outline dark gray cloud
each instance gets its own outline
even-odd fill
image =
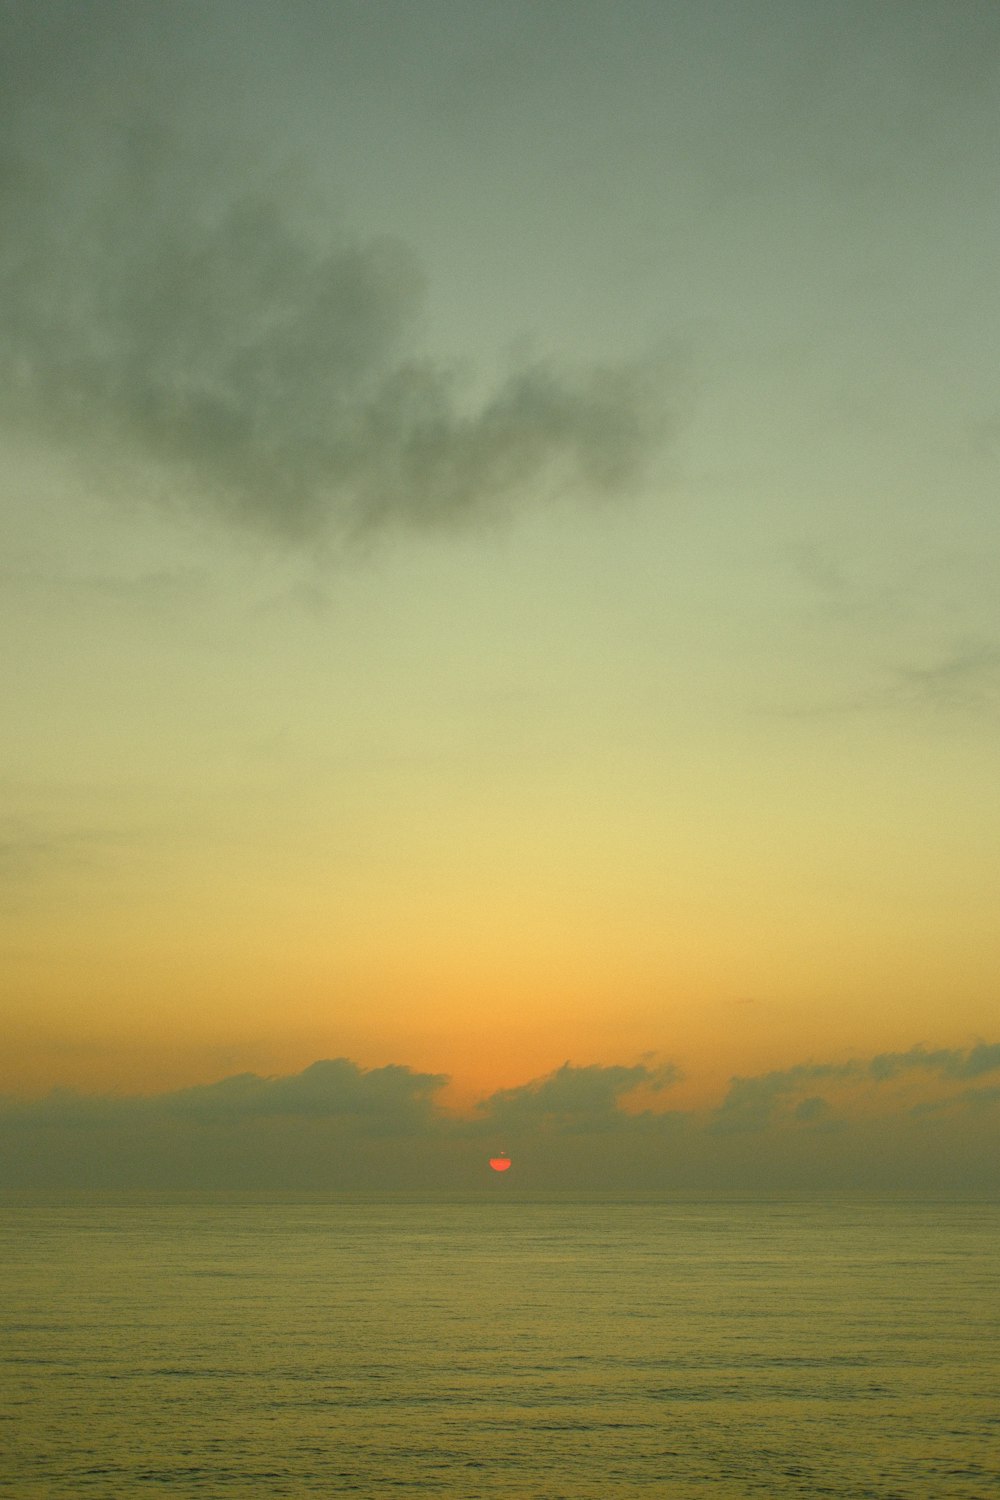
[[[823,1097],[804,1093],[816,1081],[886,1083],[910,1071],[923,1071],[944,1080],[969,1080],[1000,1070],[1000,1044],[981,1042],[968,1049],[940,1049],[929,1051],[918,1045],[905,1052],[880,1054],[866,1062],[851,1060],[840,1063],[806,1063],[758,1075],[732,1078],[726,1097],[711,1118],[707,1130],[718,1134],[765,1131],[787,1116],[798,1123],[829,1123],[833,1109]],[[918,1114],[945,1104],[966,1101],[979,1104],[990,1091],[970,1090],[954,1099],[916,1106]]]
[[[1000,1085],[992,1085],[988,1087],[963,1090],[958,1097],[958,1102],[962,1105],[977,1110],[986,1110],[1000,1104]]]
[[[880,1054],[871,1060],[869,1070],[872,1077],[879,1081],[891,1079],[904,1072],[916,1069],[936,1074],[945,1079],[971,1079],[1000,1070],[1000,1045],[981,1042],[966,1050],[940,1049],[929,1051],[918,1045],[906,1052]]]
[[[365,1070],[346,1058],[318,1061],[298,1074],[272,1079],[249,1073],[166,1095],[157,1104],[166,1114],[206,1122],[275,1116],[336,1117],[370,1133],[387,1134],[406,1132],[426,1126],[432,1119],[435,1094],[448,1082],[446,1075],[418,1073],[398,1064]]]
[[[318,1061],[299,1073],[275,1078],[246,1072],[213,1083],[151,1096],[88,1096],[60,1088],[33,1102],[0,1101],[0,1120],[25,1125],[78,1126],[176,1121],[206,1127],[277,1119],[325,1119],[364,1135],[438,1134],[451,1137],[478,1136],[506,1130],[513,1137],[536,1131],[570,1134],[641,1128],[664,1118],[649,1111],[627,1112],[621,1105],[637,1088],[659,1093],[682,1076],[673,1065],[564,1065],[551,1074],[518,1087],[499,1091],[480,1102],[472,1119],[458,1119],[439,1110],[437,1097],[448,1081],[447,1075],[417,1072],[398,1064],[365,1070],[347,1058]]]
[[[622,1100],[641,1086],[658,1092],[681,1078],[680,1072],[670,1063],[656,1068],[642,1063],[631,1066],[574,1066],[568,1062],[550,1075],[516,1087],[497,1091],[478,1105],[480,1117],[493,1133],[500,1131],[515,1137],[541,1128],[573,1133],[644,1128],[663,1121],[664,1115],[647,1111],[629,1112],[622,1108]]]
[[[821,1096],[810,1096],[798,1102],[795,1108],[794,1117],[797,1122],[813,1126],[830,1124],[832,1113],[832,1108],[827,1100]]]
[[[531,1139],[523,1164],[529,1182],[533,1163],[537,1183],[548,1174],[571,1181],[579,1168],[575,1143],[587,1135],[593,1142],[626,1139],[660,1140],[677,1130],[673,1116],[632,1117],[619,1107],[623,1097],[639,1083],[657,1090],[673,1076],[672,1068],[565,1067],[546,1079],[492,1097],[474,1118],[459,1118],[438,1107],[446,1077],[395,1065],[365,1070],[342,1058],[321,1061],[292,1076],[268,1078],[245,1073],[211,1084],[148,1097],[86,1096],[62,1088],[34,1101],[0,1100],[0,1186],[65,1185],[100,1187],[280,1187],[365,1189],[382,1186],[479,1186],[500,1127],[510,1128],[505,1144]],[[614,1153],[602,1170],[616,1171],[621,1164]]]
[[[330,1118],[361,1133],[379,1136],[409,1133],[427,1128],[434,1121],[434,1097],[448,1081],[446,1075],[419,1073],[399,1064],[366,1070],[346,1058],[318,1061],[296,1075],[265,1077],[251,1073],[232,1076],[214,1083],[153,1096],[87,1096],[59,1088],[38,1101],[0,1103],[3,1120],[24,1125],[73,1126],[181,1121],[206,1126],[279,1118]]]
[[[616,495],[637,484],[670,428],[664,360],[562,370],[547,362],[521,363],[484,396],[471,400],[463,373],[421,353],[422,271],[406,246],[388,238],[363,241],[330,228],[285,173],[240,161],[238,150],[189,142],[154,104],[142,114],[131,107],[124,85],[105,103],[31,110],[18,90],[0,114],[0,418],[56,437],[118,490],[200,507],[292,539],[359,533],[394,525],[449,525],[496,513],[521,500],[564,491],[595,497]],[[37,35],[24,63],[51,93],[69,44],[56,28],[51,76]]]
[[[998,1044],[983,1044],[964,1052],[923,1053],[919,1048],[867,1062],[809,1063],[733,1081],[723,1106],[709,1114],[625,1108],[673,1083],[680,1076],[671,1064],[564,1066],[543,1078],[490,1095],[470,1116],[458,1117],[440,1106],[445,1077],[396,1065],[365,1070],[346,1058],[321,1061],[293,1076],[266,1078],[252,1073],[152,1097],[86,1096],[62,1089],[34,1101],[0,1099],[0,1185],[6,1187],[293,1188],[306,1190],[440,1188],[482,1190],[490,1152],[503,1145],[515,1156],[515,1181],[529,1191],[574,1187],[607,1190],[823,1187],[956,1188],[995,1191],[1000,1185],[1000,1087],[961,1087],[962,1082],[997,1070]],[[925,1069],[929,1058],[937,1075],[959,1086],[916,1107],[881,1085],[907,1068]],[[867,1100],[835,1106],[815,1086],[820,1082],[868,1087]]]
[[[780,1106],[814,1081],[840,1080],[858,1076],[860,1065],[852,1061],[844,1063],[803,1063],[784,1070],[776,1070],[760,1075],[732,1078],[726,1097],[715,1113],[707,1129],[715,1133],[762,1131],[773,1123]],[[806,1099],[802,1103],[812,1107],[813,1116],[817,1118],[819,1112],[815,1107],[824,1103],[823,1099]],[[808,1107],[805,1115],[796,1113],[798,1120],[809,1119],[810,1111]]]

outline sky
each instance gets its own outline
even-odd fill
[[[8,1],[0,6],[0,462],[3,754],[0,763],[0,1181],[330,1186],[475,1184],[498,1148],[538,1187],[1000,1187],[1000,1011],[998,1001],[1000,406],[996,389],[1000,11],[991,0],[529,0],[286,0]]]

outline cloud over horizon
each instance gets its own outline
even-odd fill
[[[178,1120],[205,1125],[278,1117],[333,1118],[375,1135],[419,1129],[431,1122],[434,1096],[449,1081],[444,1074],[420,1073],[400,1064],[365,1070],[347,1058],[317,1060],[297,1074],[269,1077],[250,1072],[228,1076],[216,1082],[152,1095],[88,1095],[61,1088],[33,1101],[0,1100],[0,1117],[22,1122],[81,1123],[134,1116]]]
[[[833,1111],[825,1098],[808,1092],[814,1083],[878,1087],[914,1073],[922,1073],[944,1084],[981,1078],[1000,1069],[1000,1044],[979,1042],[967,1049],[925,1049],[920,1043],[905,1052],[879,1054],[866,1062],[854,1059],[836,1063],[809,1062],[757,1075],[732,1077],[725,1099],[714,1111],[708,1128],[712,1133],[758,1132],[773,1124],[782,1113],[800,1123],[829,1125]],[[985,1098],[991,1091],[972,1089],[930,1103],[923,1101],[914,1106],[919,1111],[948,1102],[967,1102],[980,1091]]]
[[[678,1068],[669,1063],[655,1069],[641,1063],[631,1066],[574,1066],[567,1062],[551,1074],[516,1087],[499,1090],[476,1105],[484,1124],[509,1133],[551,1128],[571,1133],[643,1128],[664,1118],[650,1110],[630,1112],[622,1104],[633,1092],[643,1086],[657,1093],[682,1077]]]
[[[318,1061],[296,1074],[269,1078],[249,1073],[152,1096],[83,1095],[61,1088],[40,1099],[0,1099],[1,1186],[14,1189],[33,1186],[296,1187],[475,1186],[487,1146],[512,1150],[524,1182],[536,1188],[573,1186],[656,1188],[674,1183],[709,1188],[898,1185],[996,1187],[997,1155],[983,1135],[1000,1128],[1000,1087],[964,1088],[924,1100],[895,1097],[883,1057],[868,1062],[812,1063],[732,1081],[722,1105],[710,1110],[628,1108],[632,1094],[660,1094],[682,1077],[675,1065],[565,1065],[540,1078],[492,1093],[463,1115],[442,1107],[440,1096],[448,1077],[395,1065],[366,1069],[345,1058]],[[926,1074],[928,1056],[939,1079],[956,1083],[1000,1071],[1000,1045],[981,1043],[969,1049],[893,1054],[903,1068]],[[830,1101],[814,1092],[816,1083],[863,1085],[862,1099]]]

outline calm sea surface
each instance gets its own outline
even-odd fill
[[[182,1204],[137,1205],[9,1206],[0,1212],[0,1495],[30,1497],[430,1495],[553,1499],[705,1496],[1000,1497],[1000,1206],[979,1204],[466,1202],[462,1203]]]

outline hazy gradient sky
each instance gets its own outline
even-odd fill
[[[545,1138],[547,1183],[564,1180],[573,1132],[602,1132],[602,1172],[656,1184],[665,1141],[684,1131],[691,1178],[718,1176],[725,1142],[775,1130],[799,1177],[835,1181],[848,1156],[892,1137],[916,1176],[959,1131],[970,1182],[990,1175],[1000,1133],[998,970],[1000,631],[998,621],[1000,8],[991,0],[404,0],[9,2],[0,6],[0,457],[3,742],[1,831],[3,1091],[15,1132],[90,1132],[54,1087],[119,1099],[101,1129],[145,1140],[127,1096],[156,1094],[173,1122],[188,1089],[251,1072],[270,1102],[247,1117],[355,1128],[367,1087],[399,1086],[379,1131],[420,1143],[425,1177],[445,1182],[464,1152]],[[572,1085],[572,1108],[544,1102]]]

